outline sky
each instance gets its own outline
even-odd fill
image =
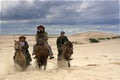
[[[67,35],[68,34],[72,34],[89,31],[100,31],[118,34],[120,34],[120,28],[119,24],[120,16],[119,10],[120,12],[119,5],[120,4],[119,0],[0,0],[0,6],[1,4],[0,13],[0,34],[34,34],[36,33],[36,29],[38,25],[44,25],[46,29],[46,31],[50,34],[59,34],[61,30],[62,31],[65,31]]]

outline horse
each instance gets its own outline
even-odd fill
[[[16,54],[15,56],[14,63],[18,64],[22,69],[24,71],[27,66],[26,63],[26,58],[22,50],[22,46],[21,48],[20,43],[21,42],[14,40],[15,44],[14,42],[15,55]]]
[[[44,66],[44,70],[46,70],[47,62],[48,56],[49,52],[48,54],[48,49],[46,44],[44,40],[43,39],[39,39],[39,41],[36,45],[35,47],[36,49],[35,54],[35,58],[36,58],[39,69],[43,68],[41,67]]]
[[[70,58],[73,53],[73,45],[71,41],[68,41],[68,43],[62,45],[61,50],[61,57],[62,61],[63,59],[67,61],[68,63],[68,67],[72,66],[70,64]]]

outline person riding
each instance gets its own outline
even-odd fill
[[[26,58],[26,64],[29,65],[30,65],[30,63],[32,60],[31,56],[28,49],[29,47],[27,40],[26,42],[26,37],[24,36],[20,36],[19,39],[20,45],[22,48],[22,50]],[[15,53],[14,58],[15,60],[15,57],[16,53]]]
[[[58,60],[62,59],[61,58],[61,49],[62,45],[66,44],[69,40],[67,37],[66,35],[65,37],[65,33],[66,32],[62,31],[61,30],[60,35],[57,39],[56,43],[58,52]],[[70,60],[72,60],[71,57]]]
[[[35,51],[36,44],[39,44],[39,40],[42,38],[45,42],[47,46],[49,53],[50,58],[48,59],[53,59],[54,58],[53,53],[51,47],[48,43],[48,34],[45,30],[45,27],[42,25],[41,25],[37,27],[36,39],[36,43],[33,48],[33,55],[35,55],[35,53],[36,49]],[[43,35],[42,37],[40,36]]]

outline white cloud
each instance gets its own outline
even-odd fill
[[[11,0],[13,1],[9,0],[1,0],[0,2],[1,6],[0,11],[2,14],[7,14],[7,10],[16,6],[17,4],[18,6],[19,0]]]
[[[85,2],[80,5],[80,9],[86,9],[87,8],[89,3]]]
[[[28,5],[32,5],[35,0],[0,0],[0,2],[1,6],[0,11],[5,13],[7,13],[3,11],[6,10],[10,8],[12,8],[19,4],[20,1],[26,1],[30,4]]]

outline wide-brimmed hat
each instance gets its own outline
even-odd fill
[[[63,31],[61,31],[60,34],[65,34],[65,32]]]
[[[20,36],[19,39],[23,38],[26,39],[26,37],[24,36]]]
[[[45,30],[45,27],[43,25],[39,25],[37,28],[37,29],[42,28]]]

